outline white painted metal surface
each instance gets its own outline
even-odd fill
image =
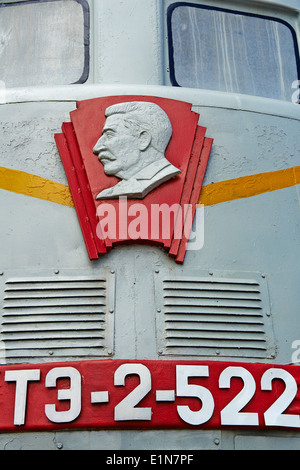
[[[87,279],[92,283],[104,271],[111,280],[108,307],[105,314],[109,317],[104,357],[135,359],[160,359],[162,353],[169,358],[164,319],[163,289],[164,273],[172,280],[185,278],[192,270],[198,279],[200,271],[214,282],[231,279],[255,279],[264,292],[261,300],[265,313],[263,325],[267,355],[258,360],[289,364],[293,353],[292,344],[299,339],[299,304],[300,208],[299,183],[278,190],[216,204],[205,207],[205,236],[203,249],[188,252],[184,266],[177,266],[160,248],[147,246],[118,247],[105,257],[93,262],[88,259],[76,213],[73,208],[1,188],[1,236],[0,281],[1,325],[1,363],[15,361],[7,354],[5,338],[16,342],[18,332],[8,331],[3,319],[12,295],[4,290],[18,279],[25,283],[27,299],[32,279],[53,279],[57,282],[73,279]],[[1,97],[0,116],[1,133],[0,166],[35,175],[66,185],[67,181],[53,138],[76,105],[76,100],[112,95],[136,95],[159,96],[190,102],[200,115],[200,125],[207,127],[207,134],[215,140],[204,182],[205,186],[232,179],[293,168],[299,165],[300,143],[300,108],[292,103],[293,87],[291,82],[291,102],[239,94],[195,89],[171,87],[168,59],[166,13],[171,0],[128,0],[124,1],[90,0],[90,73],[86,84],[75,85],[17,88],[4,87]],[[27,448],[44,449],[94,449],[98,448],[119,449],[214,449],[275,447],[299,448],[299,433],[276,431],[266,433],[248,432],[188,430],[148,431],[83,431],[0,435],[0,447],[11,449]],[[195,3],[278,17],[290,22],[300,42],[299,0],[242,2],[234,0],[228,2],[195,0]],[[223,350],[214,347],[200,357],[216,360],[223,358]],[[59,356],[45,342],[43,361],[56,360]],[[246,351],[240,356],[242,361],[253,361],[253,356]],[[181,357],[199,359],[189,348]],[[26,352],[26,361],[35,362],[34,347],[31,354]],[[66,360],[74,360],[77,356],[67,353]],[[229,358],[237,359],[233,352]]]

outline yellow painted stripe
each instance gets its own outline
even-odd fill
[[[199,203],[206,206],[213,205],[228,201],[255,196],[264,193],[290,187],[300,183],[300,166],[271,172],[257,174],[224,181],[204,186],[201,191]]]
[[[300,166],[287,169],[241,177],[212,184],[203,186],[200,197],[199,203],[207,206],[249,197],[272,191],[278,190],[300,184]],[[72,197],[68,186],[28,173],[16,170],[0,167],[0,189],[2,189],[21,194],[49,201],[74,208]]]
[[[0,167],[0,189],[8,190],[12,192],[22,194],[33,197],[72,207],[75,207],[70,193],[69,187],[63,184],[59,183],[34,175],[20,171],[6,168]]]

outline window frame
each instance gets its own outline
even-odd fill
[[[179,84],[176,79],[175,63],[174,58],[173,34],[172,29],[172,15],[175,9],[179,7],[191,7],[205,10],[216,11],[239,15],[259,18],[280,23],[288,27],[292,34],[295,57],[297,72],[297,79],[300,83],[300,55],[297,34],[293,26],[287,21],[281,18],[274,17],[267,14],[263,14],[259,13],[220,7],[218,6],[209,5],[190,2],[178,1],[180,2],[175,2],[168,5],[166,13],[167,29],[167,45],[168,55],[169,79],[172,86],[177,87],[185,87]],[[268,99],[267,97],[254,95],[258,98]],[[203,88],[193,87],[192,89],[204,90]],[[211,91],[220,92],[220,90],[209,90]],[[283,100],[276,100],[282,102]]]
[[[81,76],[79,78],[76,82],[66,84],[66,86],[85,83],[88,79],[90,74],[90,19],[90,8],[89,4],[87,0],[72,0],[81,5],[83,12],[83,18],[84,22],[83,26],[84,32],[83,42],[84,50],[84,64]],[[11,6],[18,6],[30,4],[48,3],[53,2],[62,1],[60,0],[21,0],[17,1],[15,0],[13,1],[8,1],[6,2],[0,1],[0,8],[7,8]],[[36,86],[35,84],[31,86]]]

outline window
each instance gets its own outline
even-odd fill
[[[289,24],[275,18],[198,5],[189,3],[175,3],[168,8],[168,18],[170,70],[172,84],[176,86],[199,88],[252,95],[290,101],[293,82],[299,78],[299,52],[295,32]]]
[[[89,14],[88,5],[85,0],[31,0],[22,2],[0,3],[0,79],[7,88],[14,87],[60,85],[75,83],[83,83],[88,78],[89,46]]]

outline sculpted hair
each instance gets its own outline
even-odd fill
[[[139,135],[140,132],[144,130],[148,131],[152,136],[151,146],[161,153],[164,153],[172,135],[172,127],[168,116],[159,106],[153,103],[145,102],[128,102],[124,103],[119,103],[111,106],[106,109],[105,116],[108,117],[114,114],[124,114],[124,121],[128,128],[130,128],[133,135]]]

